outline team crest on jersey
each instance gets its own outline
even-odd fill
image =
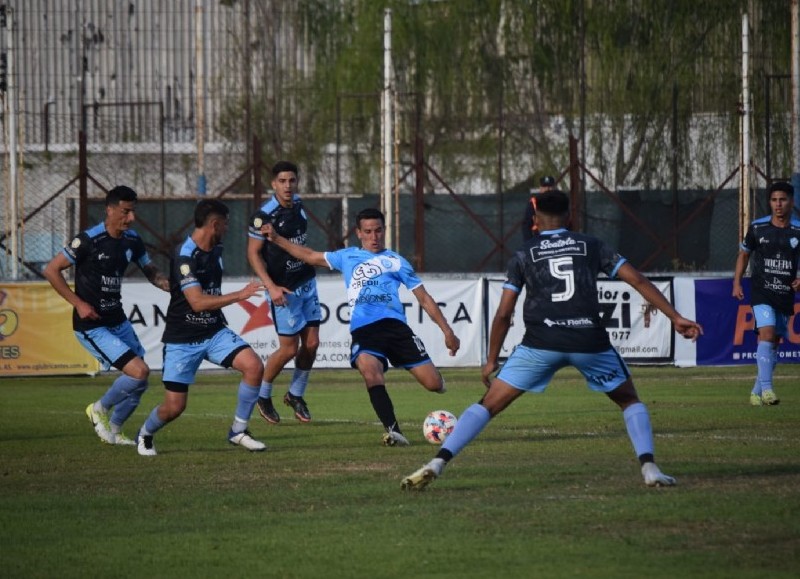
[[[76,238],[72,241],[71,246],[73,249],[77,249],[81,244],[81,240],[78,238]]]
[[[790,245],[792,248],[793,249],[797,248],[798,244],[798,239],[795,237],[794,237],[790,239]]]
[[[180,266],[180,273],[185,276],[189,274],[190,272],[190,267],[188,264],[184,264]]]

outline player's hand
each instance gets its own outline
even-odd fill
[[[685,338],[690,339],[694,342],[703,334],[703,329],[701,325],[691,320],[680,318],[674,322],[675,330]]]
[[[737,283],[734,282],[733,286],[732,295],[734,297],[738,299],[738,300],[742,300],[744,299],[744,295],[743,290],[741,284]]]
[[[256,295],[264,289],[264,286],[259,282],[252,280],[239,291],[239,301],[242,301]]]
[[[793,281],[791,285],[792,289],[796,292],[800,291],[800,278],[798,278]]]
[[[496,372],[499,367],[498,361],[487,361],[482,368],[481,374],[483,383],[487,389],[489,388],[492,380],[492,375]]]
[[[92,320],[98,320],[101,318],[93,306],[87,303],[82,301],[75,308],[78,315],[80,319],[85,320],[87,319]]]
[[[265,223],[261,229],[262,234],[266,236],[269,241],[274,242],[279,235],[275,230],[271,223]]]
[[[269,291],[270,300],[277,306],[285,306],[287,302],[285,296],[294,292],[282,286],[273,286]]]
[[[451,331],[445,335],[445,342],[446,346],[449,351],[449,356],[455,356],[460,347],[460,340],[451,329]]]

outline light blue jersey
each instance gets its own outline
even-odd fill
[[[332,252],[325,252],[324,256],[330,268],[342,272],[347,290],[350,309],[350,331],[383,319],[396,319],[407,324],[404,308],[399,296],[399,287],[402,283],[410,292],[422,285],[409,262],[400,255],[388,249],[375,253],[359,248],[350,247]]]

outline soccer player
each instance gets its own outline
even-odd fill
[[[360,248],[350,247],[331,252],[318,252],[304,246],[295,244],[277,234],[272,226],[265,226],[265,233],[270,240],[293,256],[313,266],[323,266],[342,272],[347,290],[351,316],[351,366],[359,370],[364,380],[372,405],[386,432],[383,436],[383,444],[387,446],[408,446],[409,442],[402,432],[396,418],[392,402],[386,389],[384,376],[389,364],[407,369],[423,387],[432,392],[445,393],[445,381],[427,353],[424,345],[407,324],[403,305],[399,298],[399,287],[401,283],[413,293],[423,309],[443,332],[446,346],[452,357],[460,347],[460,341],[444,317],[438,305],[429,294],[408,261],[397,253],[385,247],[385,222],[383,214],[378,209],[363,209],[357,216],[356,234],[361,244]]]
[[[263,451],[266,447],[263,443],[254,439],[247,428],[257,397],[263,366],[259,357],[243,339],[227,327],[222,308],[254,296],[263,288],[253,280],[237,292],[221,294],[222,275],[222,239],[228,227],[229,208],[217,199],[203,199],[195,206],[194,217],[195,229],[178,248],[170,263],[170,286],[171,296],[167,312],[164,334],[163,382],[165,387],[164,401],[152,410],[137,435],[137,450],[140,455],[153,457],[157,454],[152,437],[168,423],[179,417],[186,408],[189,386],[193,383],[200,364],[205,360],[226,368],[234,368],[243,375],[238,388],[238,400],[232,425],[228,435],[229,442],[251,451]]]
[[[792,218],[793,200],[793,189],[791,183],[780,181],[772,184],[767,191],[770,215],[757,219],[751,223],[741,244],[735,267],[732,295],[741,301],[744,297],[741,281],[750,263],[751,274],[751,304],[757,336],[757,375],[750,396],[750,403],[755,406],[779,404],[780,400],[775,393],[773,385],[773,375],[777,360],[777,351],[781,338],[787,335],[788,320],[794,313],[794,302],[795,292],[800,291],[800,280],[798,276],[798,263],[800,259],[800,221]]]
[[[617,277],[628,283],[650,303],[666,315],[680,334],[694,340],[703,332],[701,326],[681,316],[651,282],[611,248],[599,239],[566,230],[570,202],[564,192],[555,190],[539,194],[536,218],[540,233],[525,244],[510,259],[501,299],[492,323],[487,360],[482,369],[482,378],[488,390],[480,401],[467,408],[433,460],[402,480],[402,489],[421,489],[441,475],[446,464],[480,433],[490,420],[525,392],[543,392],[558,369],[573,365],[583,374],[591,390],[604,393],[621,408],[628,434],[640,463],[644,482],[649,486],[677,484],[674,478],[662,473],[654,461],[654,442],[649,415],[646,407],[639,399],[627,366],[612,346],[600,315],[596,283],[598,273],[603,272],[611,278]],[[500,350],[509,329],[518,297],[524,287],[526,291],[523,314],[526,331],[521,344],[516,347],[496,377],[490,381],[491,374],[497,370]]]
[[[311,416],[304,396],[319,344],[319,329],[321,314],[314,268],[293,257],[276,245],[267,241],[261,231],[263,223],[271,223],[278,233],[298,244],[306,245],[308,219],[297,191],[298,185],[298,167],[293,163],[282,161],[272,167],[274,196],[255,213],[249,224],[247,254],[248,262],[267,290],[266,301],[270,306],[280,346],[267,359],[261,383],[257,406],[260,414],[268,423],[277,424],[281,419],[272,402],[273,382],[290,360],[295,359],[295,368],[289,388],[283,399],[284,403],[292,408],[296,418],[302,422],[310,422]]]
[[[45,268],[43,274],[58,294],[73,306],[73,329],[78,340],[99,362],[104,371],[114,367],[122,372],[101,398],[87,406],[86,413],[101,441],[113,445],[134,445],[133,441],[122,432],[122,426],[138,406],[142,395],[148,385],[149,368],[143,359],[145,351],[124,312],[121,297],[121,283],[128,265],[132,262],[138,266],[152,284],[168,292],[168,280],[153,264],[142,240],[131,227],[135,220],[136,192],[128,186],[116,186],[108,192],[105,199],[105,221],[79,234],[59,253],[54,256]],[[75,265],[75,291],[70,288],[61,272]]]

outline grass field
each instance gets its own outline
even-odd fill
[[[477,370],[444,370],[449,390],[443,397],[425,392],[402,371],[390,371],[388,381],[396,410],[413,447],[388,449],[380,445],[381,430],[355,371],[315,371],[306,397],[315,421],[298,424],[281,404],[282,424],[272,427],[255,415],[250,429],[270,446],[267,452],[253,454],[227,444],[226,437],[235,402],[236,374],[204,375],[192,389],[186,413],[156,436],[157,458],[139,457],[134,448],[101,445],[83,410],[106,389],[112,376],[0,380],[0,577],[557,577],[799,577],[800,573],[800,374],[796,366],[779,366],[775,385],[782,405],[755,409],[747,404],[754,368],[633,368],[639,394],[652,413],[659,466],[679,480],[677,488],[645,488],[618,409],[602,395],[590,393],[574,371],[561,371],[545,395],[526,395],[488,426],[481,436],[450,464],[444,476],[423,492],[400,492],[400,479],[430,459],[436,448],[423,441],[420,425],[427,411],[442,407],[459,414],[483,393]],[[131,436],[163,394],[159,375],[153,375],[149,391],[126,429]],[[276,384],[276,396],[286,391],[285,374]]]

